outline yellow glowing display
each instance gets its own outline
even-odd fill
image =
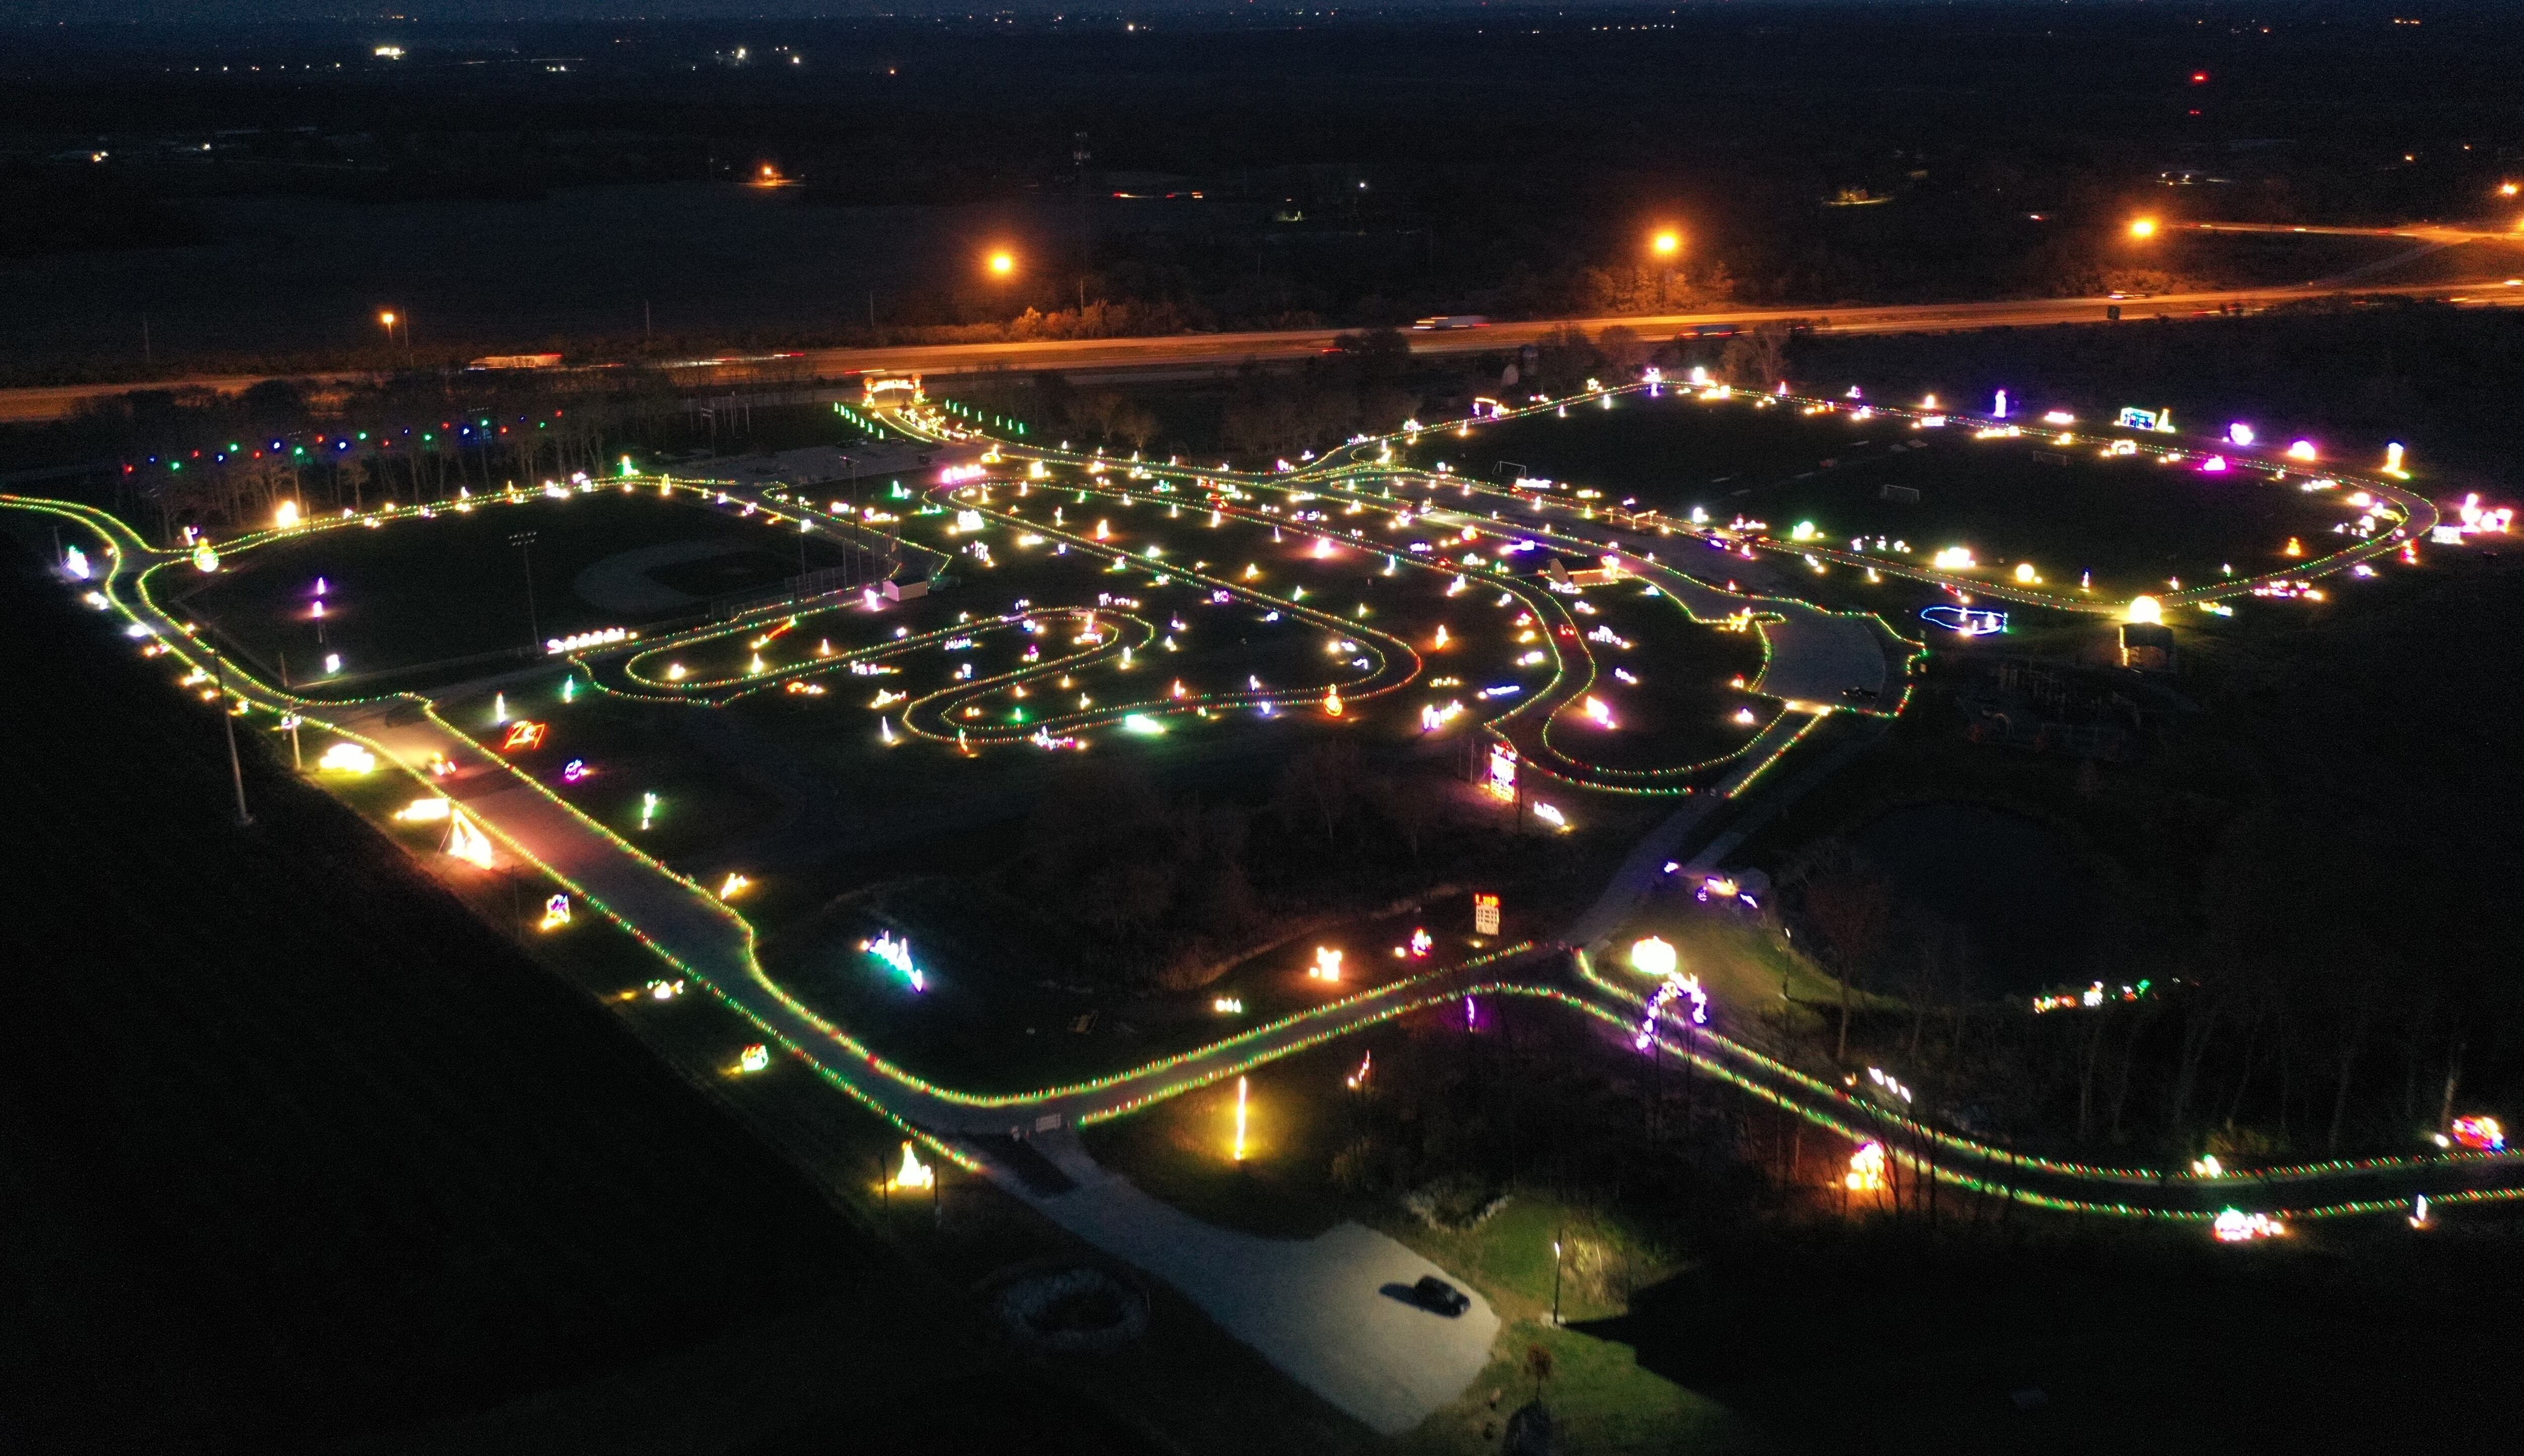
[[[456,810],[450,816],[450,830],[445,848],[447,855],[485,869],[493,868],[494,850],[488,836],[462,810]]]
[[[1629,960],[1633,969],[1644,975],[1659,978],[1674,976],[1679,964],[1678,953],[1673,946],[1658,937],[1651,936],[1635,942],[1629,950]]]

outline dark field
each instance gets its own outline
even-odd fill
[[[800,570],[800,536],[722,510],[607,489],[561,501],[530,493],[520,505],[487,497],[473,510],[382,525],[330,529],[227,556],[217,578],[206,583],[188,567],[170,567],[152,580],[162,599],[201,614],[276,681],[285,653],[293,681],[310,683],[327,653],[341,655],[345,675],[353,678],[519,647],[529,641],[528,564],[509,538],[531,531],[532,625],[544,639],[694,614],[714,596],[771,589]],[[583,574],[624,552],[687,547],[689,556],[656,568],[656,585],[629,595]],[[803,559],[808,570],[837,565],[844,558],[829,543],[807,536]],[[319,576],[326,584],[320,643],[313,594]]]
[[[2168,577],[2198,586],[2230,565],[2242,576],[2280,568],[2291,536],[2312,557],[2348,544],[2332,527],[2358,515],[2341,491],[2305,492],[2299,476],[2275,485],[2265,476],[2158,464],[2151,456],[2102,461],[2090,436],[2073,446],[2051,445],[2037,425],[2021,438],[1975,440],[1962,421],[1941,430],[1916,429],[1904,418],[1800,414],[1794,407],[1757,408],[1741,400],[1710,404],[1671,394],[1660,400],[1625,399],[1615,411],[1574,410],[1569,419],[1537,415],[1482,430],[1444,452],[1462,469],[1486,475],[1509,461],[1542,476],[1683,516],[1698,506],[1721,525],[1740,514],[1767,522],[1772,536],[1785,540],[1800,521],[1814,522],[1819,544],[1845,549],[1857,535],[1908,542],[1917,563],[1949,546],[1968,546],[1993,579],[2028,560],[2052,587],[2072,587],[2091,570],[2095,595],[2109,601],[2164,588]],[[1880,496],[1887,485],[1919,491],[1917,504],[1898,504]]]
[[[23,858],[4,934],[11,1011],[0,1037],[0,1248],[8,1273],[0,1321],[0,1444],[16,1450],[293,1450],[364,1437],[373,1449],[828,1449],[834,1426],[925,1453],[996,1446],[1020,1407],[1028,1440],[1058,1449],[1133,1449],[1137,1440],[1091,1402],[1037,1392],[926,1309],[948,1308],[886,1248],[571,986],[526,958],[492,927],[507,916],[459,902],[324,795],[293,784],[250,738],[244,745],[256,828],[233,827],[217,719],[165,686],[13,558],[0,590],[23,633],[9,732],[20,752],[52,767],[20,797]],[[610,1381],[518,1413],[485,1414],[531,1391]],[[385,1437],[462,1417],[470,1435]],[[648,964],[635,958],[584,978],[602,988]],[[893,1310],[881,1342],[864,1322]]]

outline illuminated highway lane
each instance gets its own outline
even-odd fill
[[[1212,1320],[1331,1404],[1384,1435],[1407,1432],[1462,1393],[1485,1367],[1501,1322],[1482,1297],[1399,1242],[1355,1223],[1343,1223],[1310,1240],[1275,1239],[1214,1228],[1169,1206],[1094,1163],[1070,1135],[1043,1136],[1034,1145],[1079,1185],[1065,1193],[1039,1196],[1008,1176],[994,1173],[1001,1186],[1096,1248],[1145,1270],[1182,1291]],[[1393,1296],[1426,1275],[1445,1278],[1464,1290],[1471,1303],[1461,1316],[1445,1317]]]
[[[2117,301],[2102,297],[1966,302],[1937,305],[1743,309],[1683,314],[1503,321],[1486,327],[1410,333],[1413,354],[1426,357],[1512,350],[1572,326],[1592,334],[1617,323],[1651,338],[1701,326],[1754,327],[1764,323],[1796,323],[1820,333],[1909,333],[2104,322],[2117,310],[2129,316],[2206,315],[2232,305],[2256,311],[2338,291],[2326,283],[2168,294]],[[934,377],[987,370],[1232,369],[1247,359],[1305,359],[1332,349],[1340,329],[1323,329],[813,350],[800,354],[733,359],[675,370],[681,388],[713,390],[761,386],[766,362],[808,379],[830,380],[874,371],[923,373]],[[238,393],[274,375],[197,375],[173,379],[30,386],[0,390],[0,423],[67,418],[88,403],[142,388]],[[2463,282],[2385,285],[2358,289],[2360,295],[2431,298],[2470,307],[2524,307],[2524,287],[2508,289],[2502,276]],[[364,370],[306,375],[316,383],[367,384],[379,377]],[[571,371],[620,367],[602,361],[573,365]],[[780,388],[801,387],[784,373]]]

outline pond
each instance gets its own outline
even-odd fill
[[[2031,819],[1977,803],[1934,802],[1897,807],[1853,836],[1857,847],[1891,878],[1902,905],[1959,927],[1968,936],[1974,993],[2019,995],[2078,980],[2084,972],[2088,946],[2103,900],[2101,888],[2059,834]]]

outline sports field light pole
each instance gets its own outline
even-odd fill
[[[215,649],[210,654],[214,669],[218,707],[221,715],[235,797],[238,826],[242,828],[252,827],[254,822],[248,810],[242,782],[241,763],[233,726],[234,716],[229,707],[224,676],[223,658]]]
[[[513,533],[508,537],[508,543],[519,550],[524,580],[530,631],[529,650],[541,641],[534,600],[531,569],[530,549],[538,534],[530,530]]]

